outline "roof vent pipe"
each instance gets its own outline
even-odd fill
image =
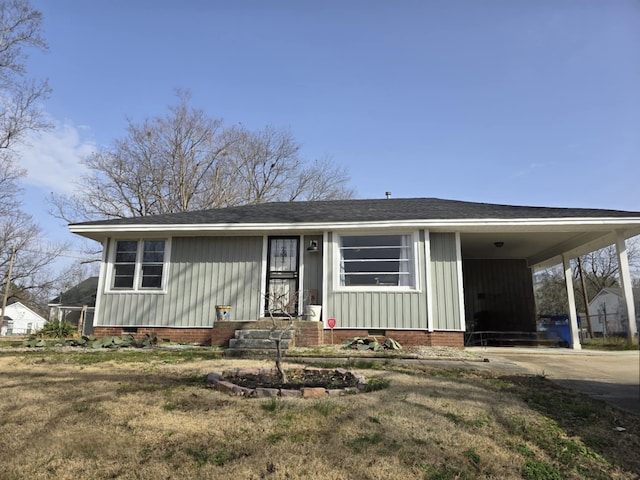
[[[387,199],[390,199],[391,198],[392,192],[388,191],[384,193],[386,194],[385,195]]]

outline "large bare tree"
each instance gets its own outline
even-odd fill
[[[233,187],[236,196],[235,203],[262,203],[276,201],[326,200],[332,199],[351,198],[355,193],[347,185],[348,175],[345,169],[335,164],[327,157],[318,160],[306,161],[300,155],[301,147],[289,131],[268,126],[258,131],[237,131],[235,135],[237,139],[229,150],[235,176]]]
[[[125,136],[83,160],[90,173],[79,179],[75,195],[53,195],[54,215],[71,222],[107,218],[116,218],[188,211],[273,201],[289,201],[311,199],[347,198],[354,195],[347,185],[349,179],[344,169],[333,164],[330,159],[307,161],[300,156],[300,146],[289,131],[270,127],[253,131],[241,126],[224,127],[222,120],[209,117],[204,111],[191,106],[189,92],[177,91],[177,103],[170,106],[166,114],[147,119],[141,123],[128,122]]]
[[[2,0],[0,4],[0,148],[5,149],[9,148],[22,139],[27,132],[47,127],[47,122],[38,103],[49,95],[50,89],[46,80],[35,80],[26,77],[26,67],[27,53],[30,48],[45,50],[47,46],[41,34],[42,13],[34,9],[27,0]]]
[[[10,301],[18,299],[34,307],[34,303],[46,303],[47,297],[58,278],[52,271],[52,264],[64,249],[64,245],[49,245],[42,241],[43,233],[31,217],[22,210],[20,179],[27,174],[18,165],[18,154],[14,148],[22,143],[29,132],[41,130],[49,126],[39,104],[51,93],[46,80],[38,81],[27,77],[26,62],[29,50],[48,48],[41,34],[42,14],[33,8],[27,0],[0,0],[0,290],[3,298],[6,289]],[[8,274],[10,263],[12,268],[10,280]]]
[[[52,266],[65,249],[66,245],[43,242],[44,235],[41,229],[28,214],[21,209],[19,180],[26,173],[17,167],[12,160],[10,149],[0,150],[0,291],[3,298],[6,289],[9,302],[17,299],[32,307],[45,306],[49,296],[62,276],[54,273]],[[7,276],[11,265],[11,279]]]
[[[224,205],[226,198],[226,185],[231,177],[226,159],[228,146],[235,140],[231,132],[223,130],[221,121],[209,118],[203,111],[189,106],[189,93],[178,92],[178,103],[170,107],[167,115],[154,117],[139,124],[129,121],[124,138],[115,140],[111,148],[100,150],[83,160],[91,172],[79,180],[75,195],[68,196],[60,195],[54,196],[53,201],[58,216],[70,221],[110,217],[114,218],[198,210]]]

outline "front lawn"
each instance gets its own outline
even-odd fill
[[[208,388],[205,378],[210,371],[273,365],[269,362],[219,359],[205,348],[191,352],[166,352],[157,350],[60,352],[52,351],[4,352],[0,354],[0,424],[2,479],[32,478],[153,479],[163,478],[308,479],[472,479],[476,478],[575,479],[632,479],[640,476],[640,418],[574,392],[564,390],[540,376],[509,376],[472,370],[365,365],[359,371],[370,378],[383,378],[389,387],[375,392],[318,399],[249,399],[229,396]]]

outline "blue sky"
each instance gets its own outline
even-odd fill
[[[29,62],[29,75],[48,78],[54,91],[44,107],[57,128],[32,139],[21,160],[30,173],[26,181],[26,207],[53,237],[70,238],[63,223],[48,216],[47,193],[73,191],[72,180],[82,173],[81,157],[123,135],[127,116],[135,121],[166,112],[177,88],[191,89],[193,105],[230,124],[239,122],[253,129],[269,125],[291,129],[308,159],[328,155],[347,168],[359,198],[382,198],[387,190],[395,197],[435,197],[511,204],[606,208],[640,211],[640,2],[620,0],[515,0],[383,1],[145,0],[31,0],[44,15],[44,34],[51,48],[46,53],[32,52]]]

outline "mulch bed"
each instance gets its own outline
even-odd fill
[[[367,379],[361,374],[341,368],[331,369],[303,368],[286,370],[289,380],[284,385],[274,368],[255,368],[253,369],[237,369],[220,372],[211,372],[207,377],[213,389],[232,395],[248,397],[266,397],[279,396],[308,398],[329,395],[343,395],[356,393],[367,390]]]
[[[358,380],[350,371],[336,370],[294,369],[296,370],[286,370],[288,381],[286,384],[282,382],[277,374],[264,372],[256,373],[245,373],[240,376],[234,376],[232,380],[234,384],[247,388],[273,388],[293,390],[297,390],[307,387],[311,388],[322,387],[329,389],[338,389],[350,387],[356,387],[358,384]]]

